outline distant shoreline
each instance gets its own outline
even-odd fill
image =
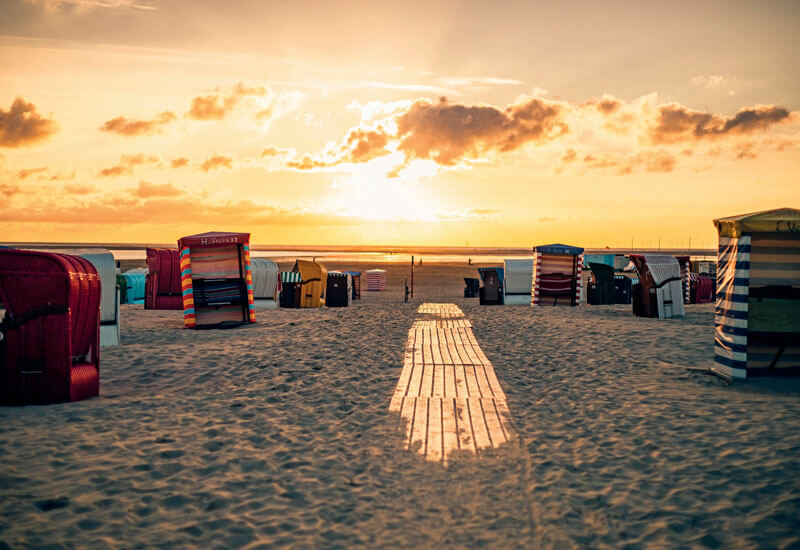
[[[521,256],[532,255],[532,247],[493,247],[427,246],[329,245],[273,245],[251,244],[251,251],[297,252],[307,256],[307,253],[344,253],[417,255],[454,256]],[[175,248],[175,243],[101,243],[79,242],[7,242],[0,245],[13,247],[39,249],[70,248],[103,248],[113,250],[143,250],[149,247]],[[714,248],[585,248],[585,254],[660,254],[716,257],[718,251]]]

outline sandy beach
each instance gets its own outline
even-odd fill
[[[403,303],[403,283],[409,268],[387,264],[388,292],[362,292],[363,299],[346,308],[257,311],[257,324],[230,330],[186,331],[179,311],[145,311],[141,305],[122,305],[122,346],[101,349],[101,397],[80,402],[36,407],[0,408],[0,445],[4,466],[0,472],[0,548],[357,548],[794,548],[800,544],[800,382],[763,380],[734,384],[687,368],[707,368],[713,363],[713,304],[688,306],[685,320],[633,318],[629,306],[538,307],[479,306],[477,298],[463,299],[463,277],[476,277],[475,266],[426,264],[416,270],[414,299]],[[464,312],[505,393],[517,437],[498,448],[458,454],[445,465],[428,461],[404,447],[400,417],[387,408],[401,371],[408,332],[422,302],[453,303]],[[371,269],[374,265],[330,265],[328,269]]]

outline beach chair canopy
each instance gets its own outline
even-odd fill
[[[495,272],[501,284],[504,280],[504,267],[487,267],[477,268],[481,281],[485,279],[487,273],[491,272]]]
[[[387,288],[386,271],[382,269],[374,269],[366,271],[367,283],[367,291],[385,291]]]
[[[345,272],[351,275],[352,283],[352,300],[361,299],[361,287],[360,283],[361,273],[362,272],[350,271]]]
[[[583,248],[556,243],[557,244],[541,245],[533,248],[535,264],[533,278],[533,305],[549,305],[550,301],[543,298],[553,298],[552,305],[558,305],[560,298],[572,306],[580,305],[581,281],[581,272],[583,264]]]
[[[92,248],[86,249],[64,249],[57,252],[81,257],[89,261],[95,268],[101,280],[100,331],[100,346],[118,345],[120,340],[119,317],[119,305],[120,297],[118,292],[116,272],[116,262],[112,253],[108,249]]]
[[[649,254],[647,255],[631,255],[631,261],[635,264],[639,277],[639,286],[637,290],[641,293],[637,299],[641,299],[642,309],[634,309],[634,313],[640,316],[658,317],[662,319],[684,316],[684,295],[681,269],[678,261],[674,256]]]
[[[99,395],[99,309],[101,298],[101,283],[95,267],[82,257],[46,252],[7,249],[0,251],[0,299],[6,311],[0,326],[0,404],[13,405],[75,401]]]
[[[301,289],[300,308],[313,308],[325,306],[325,291],[327,287],[327,269],[321,264],[316,262],[304,260],[296,260],[293,270],[300,273],[301,279]]]
[[[502,288],[504,296],[503,301],[505,305],[530,305],[532,292],[533,259],[506,259],[504,262],[504,276]]]
[[[208,232],[179,239],[182,297],[185,328],[226,328],[255,322],[253,287],[248,233]]]
[[[605,263],[598,263],[590,262],[588,266],[592,273],[594,281],[590,286],[587,298],[587,302],[591,305],[607,305],[617,303],[616,299],[615,280],[614,270],[613,266]]]
[[[253,293],[255,299],[274,299],[278,290],[280,281],[278,266],[274,261],[264,258],[251,258],[251,266],[253,282]]]
[[[145,284],[145,309],[183,310],[179,253],[177,249],[161,248],[146,248],[146,257],[148,268]]]
[[[585,254],[583,257],[584,263],[584,267],[588,268],[590,263],[602,264],[610,266],[613,268],[615,267],[616,255],[612,254]]]
[[[772,210],[717,219],[713,221],[719,233],[719,243],[717,263],[715,333],[715,362],[713,370],[728,377],[739,378],[766,375],[775,376],[800,374],[800,210],[789,208]]]
[[[336,271],[332,271],[327,273],[327,282],[325,300],[326,307],[346,307],[351,304],[352,296],[352,277],[350,274]]]

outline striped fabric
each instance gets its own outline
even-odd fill
[[[234,245],[229,247],[212,247],[206,248],[194,247],[191,252],[193,277],[197,278],[236,278],[240,277],[239,262],[239,253],[238,246]],[[245,255],[249,255],[249,250]]]
[[[181,284],[184,315],[184,324],[186,328],[194,328],[196,325],[196,320],[192,282],[191,257],[189,247],[182,249],[179,254],[179,258],[181,274]]]
[[[302,283],[302,278],[299,272],[289,271],[291,272],[280,272],[281,283]]]
[[[367,281],[367,291],[385,291],[387,287],[386,276],[386,270],[375,269],[366,271]]]
[[[717,264],[717,292],[715,316],[715,361],[714,370],[726,376],[737,378],[746,378],[747,350],[748,303],[750,280],[751,250],[751,234],[743,234],[738,238],[720,237]]]
[[[244,257],[245,271],[245,281],[247,293],[248,305],[248,316],[249,322],[253,323],[256,321],[255,316],[254,291],[249,243],[243,243],[242,248]]]
[[[792,238],[791,234],[783,235],[773,235],[757,234],[751,236],[752,251],[751,256],[750,281],[751,286],[785,285],[790,286],[800,286],[800,240],[796,237]]]
[[[534,251],[533,288],[533,296],[532,305],[542,305],[541,297],[546,294],[552,296],[560,294],[571,294],[574,285],[574,296],[571,300],[572,304],[578,306],[581,302],[581,273],[583,261],[583,254],[556,254]]]

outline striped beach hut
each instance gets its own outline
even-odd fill
[[[578,306],[581,301],[581,277],[583,261],[583,248],[560,244],[551,244],[534,247],[533,300],[533,305],[550,305],[549,298],[553,298],[552,305],[558,304],[558,299],[562,298],[572,306]]]
[[[746,378],[751,376],[800,374],[800,210],[789,207],[713,220],[719,234],[715,322],[715,363],[711,370],[730,378]]]
[[[367,291],[385,291],[387,288],[386,271],[381,269],[366,270],[367,284]]]
[[[180,253],[181,280],[185,328],[222,328],[255,322],[254,301],[249,246],[249,233],[209,232],[181,238],[178,242]]]

